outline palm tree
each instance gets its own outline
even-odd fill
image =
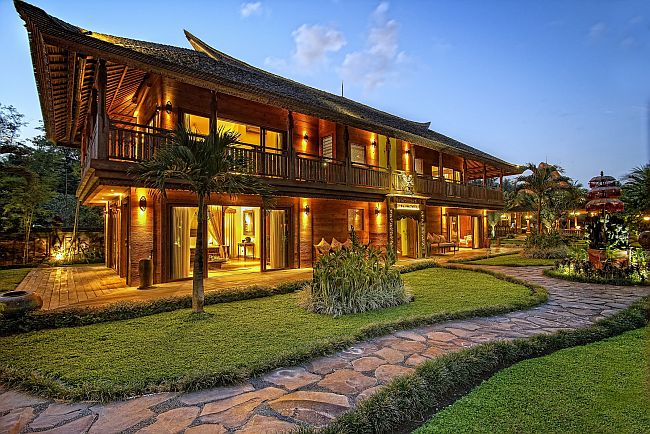
[[[550,194],[556,190],[568,188],[569,184],[570,178],[562,175],[562,169],[557,166],[549,165],[545,163],[541,163],[537,166],[532,163],[528,163],[525,167],[525,171],[530,171],[530,175],[521,175],[517,177],[517,192],[522,192],[533,197],[537,208],[537,219],[538,233],[542,232],[541,216],[543,204]]]
[[[626,207],[626,211],[629,211],[638,213],[650,210],[650,163],[635,168],[623,178],[622,193],[622,199]]]
[[[196,245],[203,246],[203,223],[206,218],[206,200],[213,194],[235,195],[244,193],[261,195],[264,205],[270,205],[271,197],[271,187],[259,178],[250,174],[250,162],[242,153],[231,152],[240,135],[222,128],[217,131],[211,130],[207,136],[201,136],[179,125],[168,142],[156,151],[152,159],[139,163],[134,169],[134,173],[146,186],[156,189],[165,197],[169,182],[180,183],[196,195],[198,203]],[[193,267],[192,309],[194,313],[203,313],[204,297],[203,249],[197,247]]]

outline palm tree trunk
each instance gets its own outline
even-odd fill
[[[538,230],[538,234],[542,234],[541,214],[542,203],[542,199],[541,196],[539,200],[538,200],[537,219]]]
[[[197,231],[193,271],[192,310],[193,308],[193,313],[202,313],[204,310],[204,282],[203,237],[203,225],[205,209],[204,205],[205,197],[199,194],[198,199],[197,226]]]

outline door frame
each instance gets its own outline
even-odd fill
[[[260,207],[261,238],[262,238],[260,253],[260,268],[261,272],[269,272],[289,269],[292,268],[293,246],[293,206],[281,206],[279,207],[269,207],[271,208]],[[281,210],[285,211],[285,225],[286,229],[285,244],[285,262],[286,266],[282,268],[277,268],[267,269],[267,243],[266,224],[267,212],[273,210]]]

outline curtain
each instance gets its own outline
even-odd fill
[[[208,207],[208,244],[211,239],[214,245],[219,246],[223,244],[222,231],[223,221],[222,206],[212,206],[212,205]]]
[[[172,279],[179,279],[189,277],[191,267],[190,260],[190,245],[191,231],[192,227],[196,225],[195,208],[187,207],[174,207],[172,220],[173,228],[172,232],[173,240],[172,263]]]
[[[281,210],[269,210],[269,266],[271,269],[286,268],[285,260],[286,258],[285,247],[285,211]]]
[[[237,245],[237,241],[235,238],[235,217],[236,213],[235,209],[231,208],[226,208],[224,215],[224,245],[229,246],[230,256],[236,253]]]

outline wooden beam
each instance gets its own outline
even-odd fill
[[[118,83],[117,87],[114,92],[110,103],[108,108],[108,112],[110,113],[117,96],[121,87],[123,83],[123,81],[126,75],[128,70],[128,66],[125,65],[122,73]]]
[[[76,134],[78,125],[82,99],[82,90],[84,85],[85,77],[86,60],[85,56],[78,56],[78,67],[75,76],[74,91],[74,105],[71,128],[68,141],[73,144]]]
[[[209,126],[211,133],[217,133],[218,105],[217,92],[211,90],[210,105],[210,121],[209,119],[210,126]]]
[[[106,63],[106,59],[99,59],[98,64],[97,71],[97,107],[98,137],[96,138],[97,144],[98,158],[104,160],[108,158],[108,133],[109,127],[108,122],[108,116],[106,112],[106,84],[107,78]]]

